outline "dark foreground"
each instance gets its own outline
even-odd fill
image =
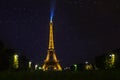
[[[73,72],[43,72],[39,71],[33,72],[11,72],[5,71],[7,72],[0,72],[0,80],[120,80],[120,71],[89,71]]]

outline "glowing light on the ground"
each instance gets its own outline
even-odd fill
[[[77,64],[74,64],[75,71],[77,71]]]
[[[36,64],[35,66],[35,70],[37,70],[38,69],[38,65]]]
[[[13,65],[16,70],[19,66],[19,63],[18,56],[19,55],[15,54],[13,56],[14,60],[13,58]]]
[[[115,54],[111,54],[111,64],[114,65],[115,59]]]
[[[113,53],[109,55],[108,56],[106,59],[106,69],[110,69],[115,67],[115,63],[116,55]]]
[[[32,62],[30,60],[29,62],[29,68],[31,68],[31,66]]]
[[[92,65],[90,64],[86,64],[85,67],[86,70],[92,70]]]
[[[42,70],[42,67],[38,67],[39,70]]]

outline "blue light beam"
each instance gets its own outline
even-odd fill
[[[50,20],[52,23],[54,14],[55,8],[55,6],[56,0],[51,0],[51,4],[50,15]]]

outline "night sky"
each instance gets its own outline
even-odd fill
[[[56,0],[56,2],[54,6],[55,11],[54,12],[53,22],[54,26],[54,37],[56,54],[58,58],[60,61],[61,66],[68,66],[75,63],[79,63],[87,60],[88,61],[92,62],[96,56],[103,54],[106,50],[120,48],[120,1],[118,0],[66,0]],[[45,58],[47,54],[48,45],[49,33],[49,27],[51,4],[54,0],[0,0],[0,40],[1,40],[5,43],[6,47],[16,49],[20,51],[25,55],[32,61],[41,65],[42,65]]]

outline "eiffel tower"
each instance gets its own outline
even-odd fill
[[[59,63],[59,61],[56,56],[54,45],[53,32],[53,23],[51,19],[50,23],[50,27],[49,36],[49,44],[46,58],[44,61],[44,63],[42,67],[43,71],[49,70],[56,71],[61,71],[62,69]]]

